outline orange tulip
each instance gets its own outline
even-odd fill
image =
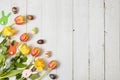
[[[41,50],[39,48],[35,47],[33,49],[32,47],[31,54],[33,57],[36,57],[40,54]]]
[[[15,19],[14,18],[15,24],[20,25],[24,24],[25,22],[25,21],[24,17],[20,15],[21,16],[17,16]]]
[[[56,68],[57,66],[57,61],[53,60],[48,63],[48,68],[52,70]]]
[[[20,40],[23,42],[24,42],[28,41],[29,37],[29,34],[28,33],[24,33],[20,36]]]

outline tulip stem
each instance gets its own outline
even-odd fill
[[[9,26],[11,27],[16,24],[14,23],[13,23]]]
[[[34,56],[29,64],[26,68],[26,69],[31,68],[29,67],[33,64],[32,63],[35,59],[35,58]]]
[[[46,72],[42,74],[39,78],[35,79],[36,80],[40,80],[52,70],[48,68]]]

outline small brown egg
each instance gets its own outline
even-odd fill
[[[27,15],[27,19],[29,20],[33,20],[34,18],[34,16],[32,15]]]
[[[46,51],[45,54],[46,59],[47,58],[51,57],[51,52],[50,51]]]
[[[18,12],[18,8],[16,7],[12,7],[12,12],[15,14],[19,13]]]
[[[39,44],[44,44],[44,40],[41,39],[36,42]]]
[[[56,79],[57,77],[57,75],[55,74],[51,74],[48,76],[52,79]]]

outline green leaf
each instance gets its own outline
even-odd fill
[[[0,79],[1,79],[9,77],[14,76],[22,72],[24,69],[20,70],[13,70],[6,74],[7,75],[1,76],[0,75]]]
[[[17,62],[20,63],[20,59],[21,58],[17,59]]]
[[[5,63],[5,59],[6,61],[5,57],[6,59],[5,55],[4,55],[0,53],[0,66],[3,66]]]
[[[16,75],[16,79],[20,80],[19,79],[21,78],[22,74],[20,73]]]
[[[9,80],[9,78],[2,78],[4,79],[0,79],[1,80]]]
[[[1,45],[1,47],[2,51],[6,52],[7,51],[7,47],[3,45]]]
[[[21,57],[20,60],[21,64],[22,62],[26,62],[27,61],[27,57],[25,56]]]
[[[34,80],[40,77],[41,76],[37,73],[38,74],[32,74],[29,78],[32,80]]]
[[[14,64],[18,67],[16,68],[25,68],[27,66],[24,64],[20,63],[16,63]]]

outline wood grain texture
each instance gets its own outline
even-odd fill
[[[72,47],[73,49],[72,40],[72,0],[57,0],[57,23],[56,22],[57,29],[56,27],[57,31],[56,30],[57,34],[56,36],[57,42],[57,60],[59,60],[60,64],[60,66],[58,70],[57,71],[58,76],[59,74],[59,79],[57,80],[63,80],[61,79],[69,80],[73,80],[72,77],[72,66],[73,68],[72,61]],[[64,67],[61,67],[62,66]]]
[[[28,20],[27,22],[28,23],[21,26],[16,25],[12,26],[17,30],[17,34],[12,38],[16,40],[19,41],[19,37],[22,33],[26,32],[30,33],[31,37],[29,42],[28,40],[27,44],[30,46],[34,46],[39,47],[41,48],[43,53],[42,53],[40,57],[45,58],[44,52],[47,51],[52,51],[52,57],[48,59],[44,59],[48,62],[53,59],[59,61],[59,67],[51,72],[58,75],[58,79],[55,80],[120,80],[120,26],[120,0],[0,0],[0,13],[3,9],[7,15],[7,13],[9,13],[14,6],[19,8],[19,13],[14,15],[13,12],[9,19],[9,21],[8,25],[12,23],[13,23],[14,19],[17,15],[22,15],[26,17],[26,15],[32,15],[36,18],[32,21]],[[37,27],[39,31],[36,35],[31,34],[31,30],[33,27]],[[45,40],[45,44],[41,45],[39,45],[35,42],[39,39],[43,39]],[[48,75],[47,76],[42,79],[44,80],[48,80],[50,79]],[[11,77],[10,80],[15,80],[15,77]],[[31,56],[29,56],[28,64],[31,59]],[[0,31],[2,27],[2,25],[1,24],[0,27]]]
[[[106,27],[105,25],[106,29],[105,27],[106,35],[105,33],[106,37],[105,39],[106,45],[105,47],[106,51],[106,56],[105,54],[106,60],[106,80],[120,80],[120,75],[119,77],[120,73],[120,0],[114,0],[116,1],[112,0],[106,0],[105,4],[106,2],[105,10],[106,8],[105,12],[106,11],[105,17],[105,21]]]
[[[104,0],[89,0],[89,47],[90,53],[89,51],[90,55],[90,80],[104,80],[104,43],[105,45],[104,40]]]
[[[88,21],[89,16],[87,15],[89,15],[89,11],[88,0],[74,0],[74,13],[73,18],[74,16],[73,20],[74,20],[73,24],[74,34],[73,32],[74,40],[74,54],[73,52],[74,58],[74,79],[72,80],[89,80],[89,74],[90,76],[89,71],[89,44],[88,46],[89,42],[88,40],[89,36],[89,21],[88,23],[89,19]]]

